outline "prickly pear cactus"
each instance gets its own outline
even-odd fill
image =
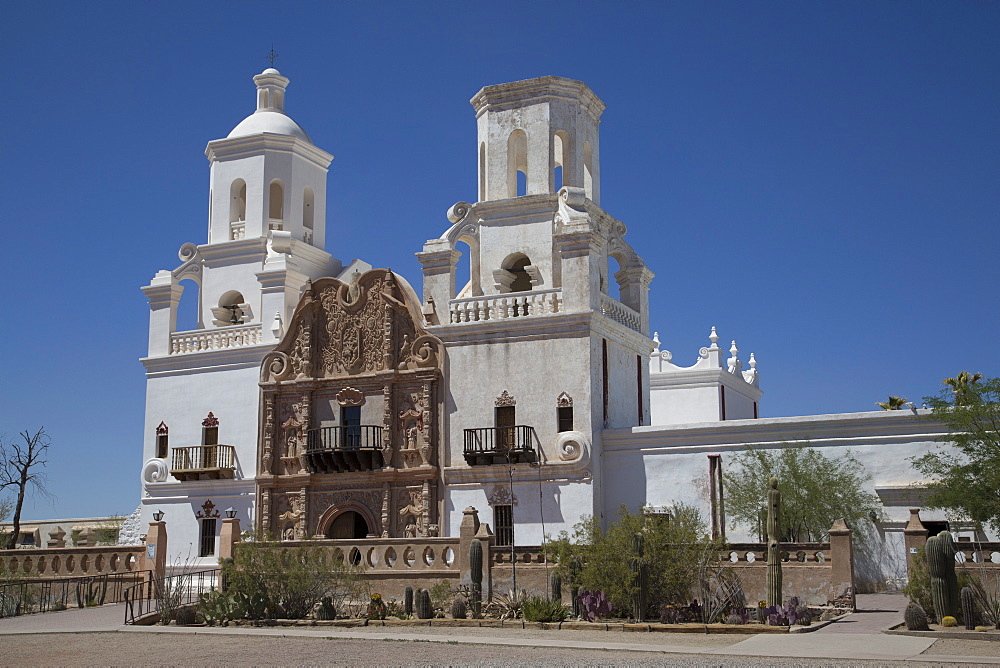
[[[950,532],[945,531],[928,539],[925,550],[927,558],[928,569],[931,580],[931,592],[937,620],[942,620],[947,616],[957,617],[959,610],[959,594],[955,569],[955,550]]]
[[[906,608],[904,612],[904,620],[907,630],[916,631],[924,631],[929,630],[927,615],[923,608],[918,604],[911,601]]]
[[[977,619],[977,607],[974,592],[971,587],[964,587],[961,591],[961,606],[964,625],[967,630],[975,630]]]
[[[768,606],[782,606],[782,578],[780,544],[780,526],[781,496],[778,490],[778,481],[776,477],[771,477],[769,483],[770,488],[767,493],[767,531],[768,541],[766,578],[767,582],[767,600]]]

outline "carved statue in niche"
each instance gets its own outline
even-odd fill
[[[302,403],[293,403],[286,409],[288,417],[281,425],[284,434],[283,445],[284,449],[280,458],[285,468],[284,474],[292,474],[301,471],[300,456],[305,453],[306,429],[304,409]]]
[[[398,512],[401,524],[403,524],[403,536],[413,538],[426,535],[423,523],[423,514],[424,508],[421,490],[402,490],[400,493],[400,499],[399,503],[401,507]]]
[[[427,455],[421,454],[421,448],[425,446],[424,429],[424,414],[421,394],[417,392],[411,392],[405,409],[398,414],[401,427],[404,446],[401,451],[406,465],[410,466],[415,464],[418,458],[425,459]]]
[[[279,515],[279,519],[287,526],[282,531],[282,540],[294,540],[296,537],[296,528],[303,515],[302,506],[302,499],[298,493],[289,493],[286,498],[290,509]]]
[[[312,326],[312,316],[306,315],[302,320],[289,355],[292,368],[296,378],[306,378],[313,376],[311,330]]]

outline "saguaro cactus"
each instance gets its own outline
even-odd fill
[[[634,556],[631,560],[631,565],[633,581],[632,602],[632,616],[635,621],[640,621],[644,618],[648,594],[648,566],[644,558],[644,537],[638,533],[633,536],[633,546]]]
[[[483,566],[483,554],[482,545],[479,540],[473,540],[470,545],[469,552],[469,559],[471,575],[471,606],[474,618],[481,618],[482,592]]]
[[[551,600],[558,602],[561,602],[562,598],[562,582],[561,577],[558,572],[553,572],[550,577],[550,592]]]
[[[955,551],[950,532],[945,531],[928,539],[926,545],[927,564],[931,579],[931,592],[936,617],[940,623],[947,616],[957,617],[959,610],[959,595],[955,570]]]
[[[573,616],[579,618],[581,614],[579,596],[580,586],[579,584],[582,567],[579,558],[575,556],[571,558],[569,565],[570,575],[570,591],[572,612]]]
[[[974,591],[971,587],[963,587],[960,594],[961,602],[962,616],[966,630],[975,630],[977,621],[977,609]]]
[[[412,616],[414,612],[414,591],[412,586],[406,586],[404,590],[404,611],[406,615]]]
[[[771,477],[769,483],[770,488],[767,493],[767,536],[768,540],[766,577],[767,583],[767,600],[768,606],[782,606],[782,579],[780,541],[780,522],[781,496],[778,488],[778,481],[776,477]]]
[[[433,615],[433,611],[429,591],[425,589],[422,589],[417,592],[417,615],[419,619],[431,619]]]

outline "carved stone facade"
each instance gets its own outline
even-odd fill
[[[258,477],[259,529],[287,540],[309,537],[425,536],[435,531],[439,519],[441,496],[437,483],[441,452],[439,428],[441,342],[422,328],[419,301],[408,286],[387,269],[354,274],[349,282],[324,277],[308,287],[287,328],[283,340],[262,362],[261,383],[263,413],[258,446]]]

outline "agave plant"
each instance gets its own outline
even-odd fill
[[[511,589],[504,593],[495,594],[487,609],[488,613],[502,620],[515,619],[521,617],[524,604],[528,597],[527,591],[523,589],[519,591]]]

